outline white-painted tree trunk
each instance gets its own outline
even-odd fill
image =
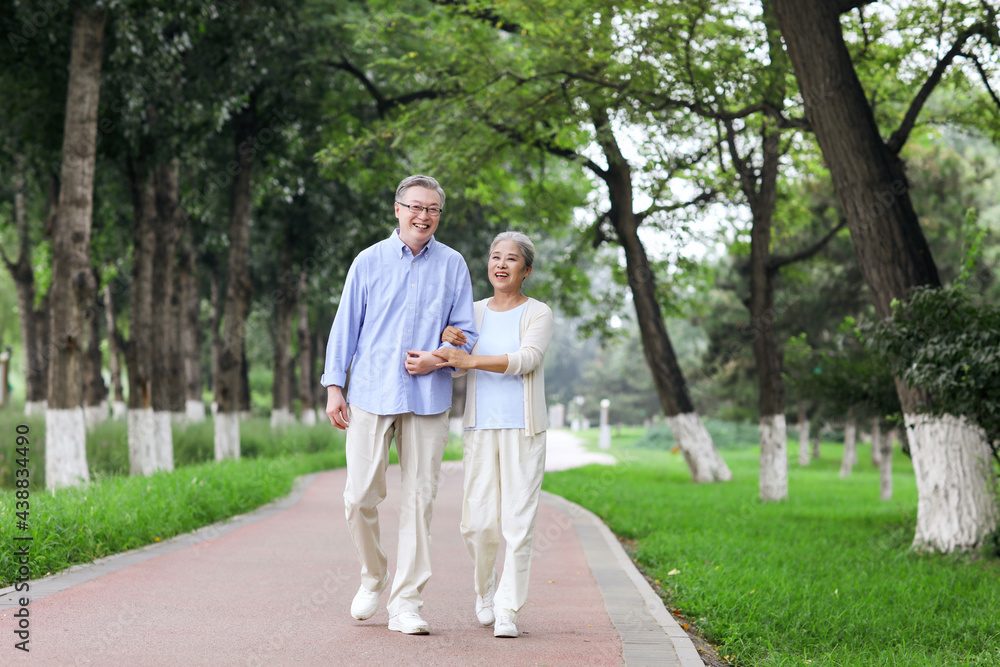
[[[309,426],[313,426],[317,424],[317,419],[316,410],[312,408],[302,409],[301,420],[302,424]]]
[[[172,411],[154,411],[154,429],[155,455],[157,470],[174,471],[173,441],[172,436]]]
[[[798,438],[799,442],[798,459],[799,466],[808,466],[811,462],[810,439],[810,421],[807,419],[800,419],[798,425]]]
[[[844,448],[840,473],[841,478],[845,478],[851,475],[853,467],[857,462],[857,421],[853,416],[849,416],[845,424],[844,435]]]
[[[879,467],[881,454],[882,438],[881,423],[879,417],[872,418],[871,443],[871,455],[872,463],[875,467]]]
[[[86,461],[86,429],[84,413],[82,407],[72,409],[53,409],[45,411],[46,435],[46,448],[45,464],[46,486],[48,490],[80,485],[89,482],[89,473]]]
[[[25,416],[43,415],[46,411],[47,405],[47,401],[43,400],[44,401],[26,401],[24,408],[24,412]]]
[[[282,429],[295,422],[295,416],[288,408],[280,408],[275,410],[272,410],[270,418],[270,425],[272,429]]]
[[[127,413],[127,404],[123,401],[115,401],[112,405],[112,418],[115,420],[121,420],[125,418]]]
[[[240,420],[238,414],[218,412],[214,419],[214,438],[215,460],[220,461],[226,459],[240,459]]]
[[[186,400],[185,405],[185,409],[186,419],[188,423],[195,423],[204,422],[206,418],[205,402],[198,400]]]
[[[93,406],[83,406],[86,429],[89,431],[93,430],[96,426],[108,419],[108,405],[107,401],[102,401],[99,405]]]
[[[761,450],[759,482],[760,498],[763,502],[785,500],[788,496],[788,470],[787,429],[785,416],[781,414],[762,416],[759,423],[759,439]]]
[[[948,415],[938,418],[920,414],[904,414],[904,420],[909,432],[909,444],[918,490],[917,526],[913,544],[915,549],[948,553],[977,547],[996,531],[1000,522],[1000,508],[997,497],[997,483],[992,454],[982,429],[965,419]]]
[[[679,414],[666,420],[679,447],[683,454],[691,472],[693,481],[699,483],[732,480],[732,474],[716,448],[699,415],[693,412]]]
[[[881,442],[879,470],[880,482],[880,498],[884,501],[891,500],[893,491],[892,471],[893,446],[896,435],[896,430],[890,430],[882,436]]]
[[[127,432],[131,475],[151,475],[157,471],[156,440],[156,428],[153,408],[130,408],[127,413]]]

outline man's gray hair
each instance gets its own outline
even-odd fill
[[[525,261],[526,267],[532,267],[535,254],[535,248],[528,236],[521,232],[515,231],[506,231],[498,234],[494,239],[490,247],[489,253],[491,255],[497,244],[503,241],[513,241],[518,247]]]
[[[437,180],[432,177],[424,175],[411,175],[401,181],[397,188],[395,197],[397,202],[402,202],[408,189],[415,186],[430,189],[436,191],[440,198],[440,204],[443,209],[445,202],[445,194],[443,189]]]

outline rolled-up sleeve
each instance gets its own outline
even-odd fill
[[[539,304],[538,312],[534,314],[528,323],[519,348],[516,352],[508,354],[508,365],[504,373],[508,375],[519,375],[528,373],[536,369],[542,362],[552,339],[553,317],[551,309],[546,304]]]

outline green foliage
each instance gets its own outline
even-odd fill
[[[823,442],[823,457],[806,468],[790,467],[788,501],[762,504],[757,499],[760,449],[754,445],[721,450],[735,478],[727,484],[693,485],[681,454],[636,447],[644,432],[633,428],[613,437],[611,452],[620,461],[615,467],[594,466],[546,474],[543,487],[595,511],[628,546],[633,557],[668,605],[717,645],[719,654],[735,665],[799,666],[900,665],[927,667],[964,664],[997,665],[995,610],[1000,604],[1000,562],[993,553],[958,556],[928,556],[910,551],[917,505],[916,480],[909,460],[904,457],[893,457],[893,502],[880,502],[878,470],[861,464],[847,480],[839,477],[841,445]],[[869,461],[868,445],[859,446],[859,461]],[[585,434],[592,448],[598,434]]]
[[[977,301],[961,286],[937,289],[923,288],[915,290],[907,301],[894,303],[892,318],[885,322],[867,325],[862,329],[873,352],[906,384],[927,391],[928,399],[919,409],[934,415],[963,415],[982,427],[996,454],[1000,445],[1000,405],[995,398],[1000,395],[1000,308]]]

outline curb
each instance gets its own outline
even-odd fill
[[[614,535],[601,519],[585,508],[562,497],[543,491],[542,500],[568,515],[572,521],[593,573],[601,589],[607,610],[622,639],[624,663],[629,667],[704,667],[704,663],[691,639],[665,607],[660,597],[655,593]],[[643,601],[642,605],[636,605],[636,595]]]

